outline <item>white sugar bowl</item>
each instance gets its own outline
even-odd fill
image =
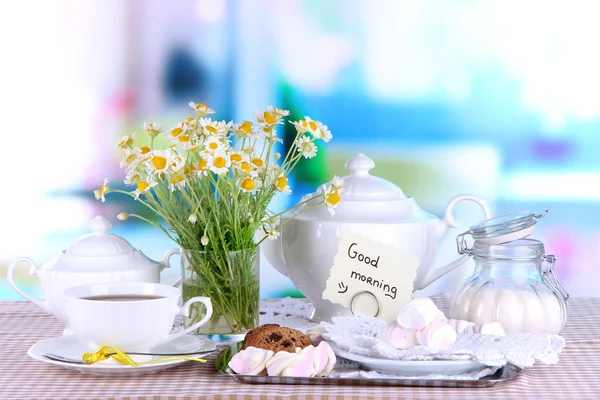
[[[169,261],[170,256],[179,253],[178,249],[170,249],[160,263],[150,259],[124,239],[116,235],[108,233],[111,226],[110,222],[102,216],[97,216],[87,225],[92,232],[78,239],[56,257],[38,268],[30,258],[22,257],[14,259],[9,266],[7,274],[8,280],[13,289],[27,299],[53,315],[66,324],[67,321],[63,307],[63,290],[69,287],[92,283],[109,282],[142,282],[159,283],[161,270],[170,266]],[[29,264],[29,275],[36,275],[40,278],[42,292],[44,296],[43,300],[36,299],[28,295],[18,287],[14,279],[15,268],[21,263]]]

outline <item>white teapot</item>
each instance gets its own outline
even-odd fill
[[[64,298],[62,292],[69,287],[91,283],[112,282],[140,282],[159,283],[160,273],[165,267],[170,267],[169,258],[174,254],[180,254],[178,249],[168,250],[162,262],[157,262],[150,259],[124,239],[108,232],[111,227],[110,221],[101,216],[96,216],[88,225],[92,232],[78,239],[56,257],[38,268],[30,258],[23,257],[14,259],[10,264],[7,272],[8,282],[16,292],[56,317],[67,326],[67,320],[63,306]],[[40,278],[42,292],[45,298],[41,300],[33,298],[19,288],[14,279],[14,273],[16,266],[21,263],[29,263],[29,275],[36,275]]]
[[[400,188],[388,181],[370,175],[369,170],[375,167],[374,162],[363,154],[358,154],[347,161],[345,165],[350,171],[350,175],[341,178],[345,192],[332,217],[324,204],[314,206],[308,199],[324,192],[326,185],[320,186],[316,193],[305,196],[302,200],[306,209],[294,210],[295,217],[282,226],[280,237],[274,240],[264,240],[261,246],[266,257],[276,270],[290,278],[293,283],[311,302],[314,308],[309,316],[314,321],[329,321],[333,316],[347,315],[351,312],[348,308],[323,299],[322,295],[344,231],[349,230],[371,239],[393,246],[402,252],[416,256],[419,264],[413,290],[423,289],[467,260],[465,256],[441,268],[433,268],[439,241],[449,227],[458,227],[452,215],[453,208],[459,201],[468,200],[480,205],[487,219],[490,214],[485,200],[472,196],[457,196],[450,200],[442,220],[420,209],[412,196],[406,196]]]

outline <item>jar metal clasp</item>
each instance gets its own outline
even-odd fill
[[[542,268],[542,277],[543,281],[553,289],[554,289],[562,296],[564,300],[568,300],[569,295],[564,288],[554,273],[554,267],[556,259],[554,255],[544,255],[543,260],[549,265],[546,269]]]

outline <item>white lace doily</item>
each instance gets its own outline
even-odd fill
[[[443,376],[450,379],[477,379],[495,372],[501,366],[510,363],[522,368],[531,366],[535,363],[552,364],[558,362],[559,356],[565,345],[564,339],[557,335],[534,333],[509,334],[503,337],[473,334],[459,334],[456,342],[450,349],[433,355],[426,346],[418,346],[405,350],[399,350],[380,340],[379,335],[387,323],[380,319],[362,316],[336,317],[331,323],[320,323],[326,332],[323,336],[327,340],[335,343],[348,352],[370,357],[404,360],[419,360],[446,359],[450,360],[473,359],[490,367],[489,369],[459,376]],[[301,299],[286,298],[276,301],[262,301],[260,307],[261,311],[260,324],[274,323],[306,332],[308,328],[318,325],[307,318],[312,308],[311,304]],[[356,364],[345,361],[336,367],[330,376],[345,377],[385,378],[386,375],[371,371],[360,370]],[[441,378],[437,375],[432,378]]]

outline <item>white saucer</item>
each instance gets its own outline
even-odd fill
[[[136,367],[121,364],[111,359],[90,365],[69,363],[51,360],[42,355],[52,353],[62,356],[75,359],[81,359],[82,355],[90,350],[79,342],[74,336],[60,336],[39,341],[28,350],[27,354],[34,359],[50,364],[59,366],[87,374],[106,376],[114,376],[151,374],[183,364],[187,360],[180,360],[166,361],[154,364],[141,365]],[[201,336],[193,335],[185,335],[168,343],[152,349],[152,353],[186,353],[210,351],[216,349],[216,343]],[[130,355],[135,362],[143,362],[167,356]],[[194,357],[192,354],[187,357]]]
[[[380,373],[393,375],[406,376],[441,375],[451,376],[464,374],[480,370],[488,367],[476,361],[472,360],[442,360],[420,361],[396,360],[370,357],[359,355],[345,351],[333,343],[329,342],[336,355],[359,364],[366,370],[372,370]]]

